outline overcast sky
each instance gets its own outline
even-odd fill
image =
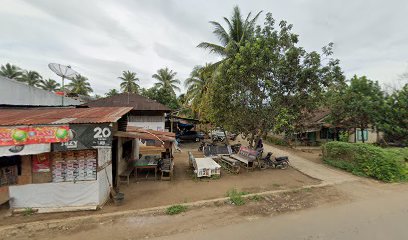
[[[218,42],[212,34],[212,29],[208,22],[214,20],[221,22],[223,16],[230,17],[234,5],[239,5],[243,14],[260,11],[271,12],[277,20],[286,20],[294,25],[294,31],[300,35],[301,45],[308,50],[319,50],[330,41],[335,43],[335,56],[341,60],[341,66],[348,77],[355,74],[367,76],[384,84],[395,85],[399,75],[408,70],[408,0],[334,0],[294,0],[290,1],[254,0],[249,1],[187,0],[127,0],[113,1],[91,0],[0,0],[0,64],[11,63],[26,69],[39,71],[45,78],[59,79],[46,67],[48,63],[55,62],[71,66],[80,73],[88,78],[96,94],[103,94],[113,87],[119,89],[120,82],[117,78],[124,69],[134,71],[139,75],[141,87],[151,87],[154,82],[150,76],[158,69],[167,66],[176,71],[179,79],[183,81],[187,77],[194,66],[216,61],[217,57],[195,47],[202,41]],[[265,14],[262,14],[259,22],[263,22]]]

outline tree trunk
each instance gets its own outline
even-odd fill
[[[364,136],[364,132],[363,128],[360,127],[362,140],[362,143],[365,143]]]

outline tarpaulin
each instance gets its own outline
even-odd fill
[[[49,152],[51,148],[49,143],[45,143],[47,144],[32,144],[26,145],[6,146],[0,146],[0,157],[4,156],[23,155],[29,155],[38,154],[42,153]]]

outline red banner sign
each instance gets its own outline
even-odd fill
[[[33,164],[32,165],[32,171],[36,173],[49,172],[50,172],[51,166],[50,162],[49,153],[45,153],[41,154],[35,155],[32,157]]]
[[[48,143],[63,142],[67,142],[69,139],[69,126],[53,126],[35,127],[32,126],[28,127],[6,128],[0,128],[0,146],[7,146],[18,145],[33,144]]]

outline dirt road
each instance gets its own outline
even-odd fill
[[[362,200],[342,205],[319,208],[272,217],[262,219],[203,231],[176,235],[164,237],[159,239],[197,240],[202,239],[232,239],[236,240],[243,239],[290,239],[315,240],[319,239],[330,240],[340,239],[359,240],[408,239],[408,230],[406,225],[408,220],[408,185],[399,189],[402,191],[395,191],[379,197]]]
[[[301,156],[285,150],[278,148],[264,142],[264,152],[272,152],[274,157],[281,156],[289,156],[291,166],[295,168],[305,174],[314,178],[322,180],[325,183],[332,184],[336,184],[349,181],[354,181],[358,179],[350,174],[343,171],[334,169],[326,166],[326,165],[316,163],[312,161],[308,160]]]

